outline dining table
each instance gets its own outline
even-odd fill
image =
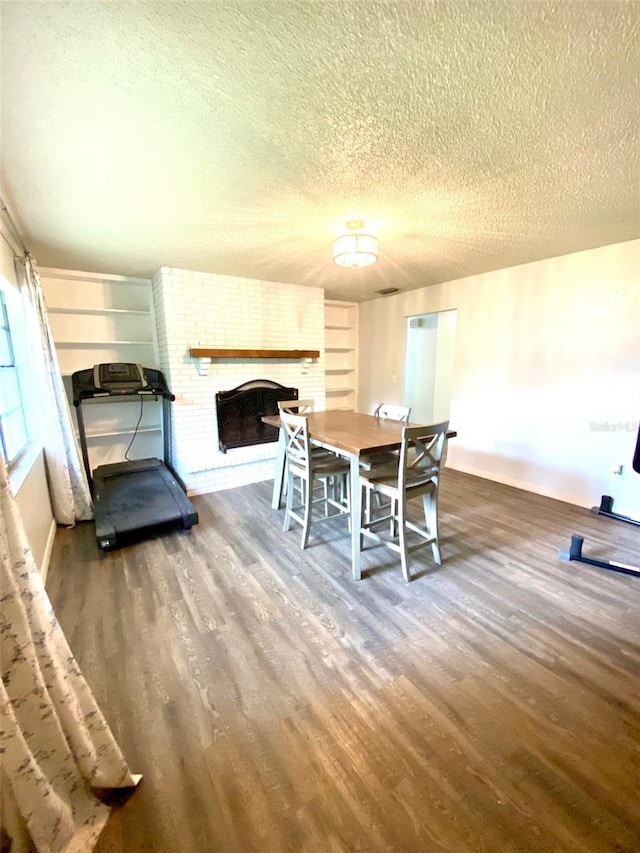
[[[313,444],[327,449],[348,460],[350,464],[350,491],[351,550],[352,575],[355,580],[361,579],[360,528],[361,510],[360,467],[361,457],[378,451],[393,450],[400,447],[404,426],[419,426],[415,423],[408,424],[353,411],[338,410],[311,412],[306,414],[310,439]],[[271,508],[280,510],[286,463],[286,432],[281,428],[279,415],[266,415],[261,418],[264,423],[279,428],[279,436]],[[448,430],[447,439],[458,435],[454,430]]]

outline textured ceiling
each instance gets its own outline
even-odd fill
[[[363,301],[385,286],[410,289],[485,271],[640,237],[639,167],[640,45],[638,2],[427,0],[326,2],[322,0],[220,0],[216,2],[13,2],[2,0],[2,186],[39,265],[145,275],[162,265],[325,287],[329,297]],[[380,240],[380,263],[356,273],[332,264],[331,243],[337,226],[353,213],[375,224]]]

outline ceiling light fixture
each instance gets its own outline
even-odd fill
[[[360,232],[365,224],[360,220],[351,220],[346,222],[347,232],[337,237],[333,242],[333,258],[335,263],[341,266],[355,269],[368,266],[376,262],[378,258],[378,241],[376,237],[370,234]]]

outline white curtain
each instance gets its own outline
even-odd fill
[[[2,608],[0,615],[0,650],[2,665],[2,683],[0,687],[1,769],[2,783],[10,785],[11,801],[16,803],[38,853],[85,853],[93,849],[109,813],[109,808],[96,799],[90,788],[124,788],[136,785],[141,777],[132,774],[71,652],[53,611],[25,535],[17,504],[10,490],[4,461],[0,456],[0,581]]]
[[[38,391],[42,419],[44,424],[43,441],[50,495],[54,517],[57,523],[69,526],[80,520],[93,519],[93,512],[90,491],[81,460],[78,442],[72,424],[68,401],[62,378],[36,263],[29,253],[21,258],[16,258],[16,267],[18,282],[27,299],[28,320],[36,349],[36,356],[42,359]]]

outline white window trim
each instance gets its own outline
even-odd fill
[[[9,479],[14,495],[28,474],[42,449],[41,434],[41,422],[36,382],[36,372],[33,354],[30,350],[27,329],[27,313],[23,294],[18,287],[0,273],[0,290],[4,293],[14,353],[14,357],[18,372],[22,401],[22,406],[26,422],[27,442],[19,454],[8,467]]]
[[[13,495],[17,496],[24,482],[30,473],[43,449],[37,444],[30,441],[11,465],[8,472],[9,482]]]

